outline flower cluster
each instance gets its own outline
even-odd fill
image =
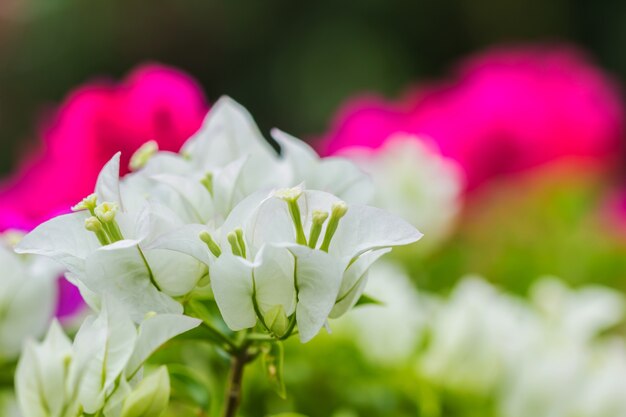
[[[78,415],[104,415],[108,417],[129,417],[160,416],[167,405],[169,397],[169,377],[166,369],[162,368],[143,379],[143,364],[156,349],[171,338],[199,325],[199,320],[181,315],[159,315],[149,316],[137,327],[112,300],[107,300],[98,315],[88,317],[80,328],[72,344],[58,323],[54,321],[42,343],[38,344],[31,341],[25,347],[16,372],[16,393],[23,416],[42,417],[74,417]]]
[[[106,416],[133,416],[123,411],[133,396],[134,376],[149,352],[169,338],[199,324],[184,315],[195,300],[213,298],[226,325],[234,332],[253,328],[274,340],[283,340],[296,333],[302,342],[310,341],[330,319],[339,317],[360,301],[371,265],[394,246],[410,244],[422,236],[411,224],[383,210],[363,204],[373,196],[369,177],[348,161],[338,158],[321,159],[306,144],[280,131],[271,131],[281,150],[280,154],[266,142],[246,110],[229,98],[221,98],[213,107],[199,132],[184,145],[180,153],[159,151],[155,141],[144,144],[129,161],[132,173],[120,179],[120,153],[116,154],[102,169],[95,184],[95,190],[72,208],[73,212],[50,219],[25,236],[16,247],[16,252],[49,257],[66,267],[68,279],[78,287],[86,301],[99,315],[84,322],[72,346],[55,323],[42,345],[28,345],[17,372],[17,386],[21,407],[27,415],[75,416],[80,409],[89,414],[104,410]],[[55,411],[48,415],[36,408],[53,401]],[[39,370],[37,364],[51,364]]]

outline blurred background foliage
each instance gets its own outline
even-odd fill
[[[599,64],[622,79],[626,77],[626,55],[620,52],[626,48],[626,3],[616,0],[599,2],[556,0],[456,0],[443,2],[424,0],[357,0],[304,2],[225,0],[152,0],[3,0],[0,4],[0,175],[15,167],[16,156],[37,139],[37,122],[73,88],[95,77],[104,76],[119,79],[138,63],[155,61],[181,68],[201,82],[211,102],[223,94],[229,94],[248,107],[264,130],[276,126],[303,137],[314,137],[324,131],[340,103],[357,92],[374,92],[395,98],[410,84],[444,76],[459,58],[493,44],[506,42],[521,43],[532,41],[568,41],[589,51]]]

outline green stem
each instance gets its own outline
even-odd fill
[[[230,374],[226,391],[225,405],[224,406],[223,417],[235,417],[241,403],[242,395],[242,389],[243,377],[246,364],[253,360],[254,356],[249,355],[248,350],[249,342],[244,342],[243,346],[231,356],[231,365]]]

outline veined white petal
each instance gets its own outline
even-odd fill
[[[182,313],[182,306],[171,298],[156,288],[151,281],[151,271],[146,265],[137,245],[137,241],[124,240],[108,246],[101,248],[90,255],[86,262],[86,274],[80,276],[80,280],[92,291],[101,296],[106,294],[117,300],[122,307],[135,322],[141,322],[147,312],[166,313],[172,313],[177,314]]]
[[[162,345],[169,340],[198,326],[201,322],[201,320],[182,315],[174,314],[162,314],[149,318],[142,322],[139,328],[139,333],[132,355],[128,361],[125,370],[128,377],[134,375],[137,371],[148,358],[154,352]]]
[[[228,327],[235,331],[253,327],[256,323],[257,319],[253,303],[253,264],[241,258],[228,253],[223,253],[212,266],[210,270],[212,287],[216,302]]]
[[[84,271],[84,264],[86,257],[101,246],[94,234],[84,229],[84,220],[89,217],[89,212],[77,212],[56,217],[40,225],[22,239],[15,249],[17,253],[27,253],[41,255],[51,258],[65,266],[71,271],[79,273]]]
[[[368,271],[371,266],[383,255],[391,251],[390,247],[382,249],[371,251],[362,255],[346,269],[344,273],[337,301],[330,315],[331,318],[337,318],[343,315],[355,305],[362,294],[367,283]]]
[[[324,324],[335,303],[341,282],[342,268],[335,258],[324,252],[301,246],[294,246],[289,248],[296,258],[296,283],[298,291],[298,303],[296,309],[296,316],[300,338],[303,343],[308,341],[316,335]]]
[[[105,297],[102,310],[99,315],[85,322],[77,333],[74,344],[75,358],[72,370],[72,381],[79,386],[79,399],[86,413],[96,413],[104,404],[105,396],[108,390],[122,372],[134,349],[137,332],[134,324],[112,298]]]
[[[285,312],[288,316],[294,312],[296,304],[295,273],[295,258],[287,248],[268,245],[263,247],[259,253],[257,265],[254,269],[254,278],[256,299],[262,312],[265,313],[276,305],[282,305]]]
[[[98,203],[107,202],[113,202],[119,204],[121,210],[124,210],[120,195],[119,177],[120,173],[120,158],[121,152],[117,152],[104,166],[99,174],[95,188],[95,192],[98,198]]]
[[[189,214],[195,219],[197,223],[206,223],[213,217],[215,210],[211,195],[207,189],[198,181],[192,178],[170,175],[157,175],[152,178],[158,182],[169,186],[173,191],[179,195],[182,199]]]
[[[413,226],[399,217],[391,214],[384,210],[373,207],[354,204],[349,206],[347,213],[340,221],[339,225],[330,245],[329,252],[336,256],[350,260],[359,255],[370,250],[409,244],[419,240],[423,235]]]

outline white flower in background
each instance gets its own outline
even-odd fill
[[[622,389],[626,381],[626,351],[623,341],[607,340],[599,337],[603,331],[620,322],[624,316],[624,300],[620,293],[594,285],[572,290],[554,278],[542,278],[531,289],[531,301],[526,302],[498,291],[488,283],[469,277],[460,282],[448,299],[440,299],[426,325],[427,348],[420,353],[418,371],[421,378],[435,387],[464,395],[470,394],[493,400],[498,415],[505,417],[622,417],[626,411],[626,402]]]
[[[574,342],[584,344],[592,340],[602,331],[618,323],[624,316],[626,306],[624,298],[620,293],[605,287],[589,285],[577,290],[570,289],[563,282],[551,277],[546,277],[537,282],[531,289],[530,296],[533,308],[539,313],[547,335],[555,339],[561,339],[568,343]]]
[[[26,339],[42,337],[54,314],[57,302],[57,279],[63,269],[57,264],[45,258],[36,256],[22,256],[14,253],[12,245],[20,239],[19,232],[7,232],[0,236],[0,264],[3,268],[0,272],[0,362],[12,360],[17,358]]]
[[[363,305],[350,311],[337,325],[334,331],[335,337],[345,337],[356,342],[364,356],[377,365],[404,365],[409,360],[416,355],[417,347],[421,341],[428,318],[427,311],[431,300],[417,292],[414,285],[401,269],[396,265],[390,262],[381,261],[373,265],[369,272],[369,278],[364,291],[368,294],[375,294],[375,299],[382,304]]]
[[[137,413],[148,408],[154,399],[169,393],[169,382],[164,389],[166,378],[161,371],[137,384],[142,375],[141,369],[144,362],[157,348],[170,339],[197,326],[201,321],[181,315],[157,315],[147,318],[138,328],[116,305],[107,299],[99,315],[89,317],[80,328],[73,345],[55,320],[42,344],[32,342],[27,344],[16,370],[16,392],[23,415],[31,417],[76,417],[79,410],[92,415],[102,411],[106,417],[140,417],[147,414]],[[147,390],[158,390],[157,395],[147,397],[143,393]]]
[[[505,383],[500,406],[504,417],[522,417],[530,415],[541,417],[621,417],[626,410],[626,402],[622,391],[613,387],[623,386],[626,377],[622,374],[626,369],[626,350],[622,342],[614,340],[605,341],[599,337],[600,333],[624,319],[624,300],[622,295],[613,290],[597,286],[589,286],[578,289],[571,289],[554,278],[544,278],[531,288],[531,309],[537,316],[536,331],[527,348],[518,355]]]
[[[389,138],[379,149],[355,147],[342,150],[342,155],[350,159],[371,176],[375,187],[374,204],[408,220],[427,236],[420,248],[431,247],[445,238],[451,230],[460,211],[464,179],[462,171],[455,161],[442,157],[434,146],[424,139],[406,134],[397,134]]]
[[[484,281],[475,277],[468,277],[461,281],[448,300],[441,301],[440,306],[434,309],[428,329],[429,345],[419,358],[419,371],[424,377],[438,385],[454,391],[473,393],[482,395],[490,393],[501,384],[511,363],[520,351],[525,349],[534,331],[532,315],[521,302],[501,294],[494,288]]]

